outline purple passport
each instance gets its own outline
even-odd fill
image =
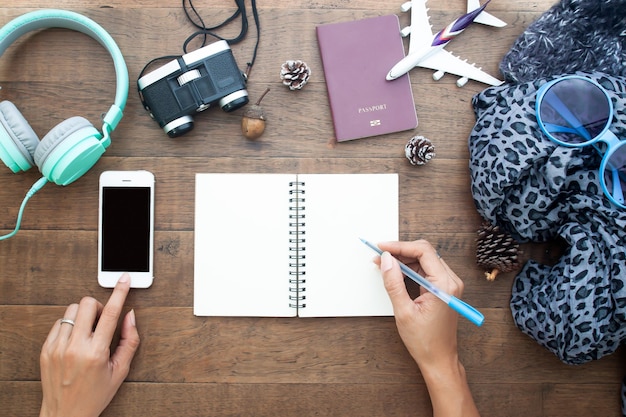
[[[391,67],[404,57],[404,48],[400,31],[399,20],[396,14],[358,20],[317,26],[316,31],[323,66],[336,139],[342,141],[386,134],[415,128],[418,123],[410,81],[407,74],[393,81],[387,81],[385,77]]]

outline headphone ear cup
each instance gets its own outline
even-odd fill
[[[35,165],[33,156],[39,144],[39,139],[29,124],[21,113],[13,103],[9,101],[2,101],[0,104],[0,159],[15,173],[19,171],[26,171]]]
[[[34,160],[39,169],[48,180],[60,185],[67,185],[79,178],[93,166],[104,152],[105,148],[100,141],[102,134],[86,119],[76,116],[63,121],[51,130],[42,140],[34,153]]]

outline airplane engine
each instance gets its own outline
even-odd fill
[[[445,74],[445,72],[441,70],[434,72],[433,74],[433,78],[435,81],[439,81]]]
[[[467,84],[468,80],[468,77],[462,77],[457,80],[456,84],[459,88],[462,87]]]

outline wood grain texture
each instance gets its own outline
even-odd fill
[[[398,13],[400,3],[393,0],[295,0],[288,2],[258,2],[263,31],[258,55],[247,87],[253,101],[268,87],[272,89],[262,102],[268,118],[266,133],[256,143],[245,140],[240,131],[241,111],[228,114],[214,108],[195,116],[196,129],[184,138],[170,140],[146,114],[133,87],[143,67],[153,57],[181,53],[182,42],[192,31],[178,0],[113,0],[105,3],[82,0],[58,0],[53,7],[75,10],[96,20],[115,38],[126,59],[132,83],[125,115],[113,136],[113,143],[96,166],[77,182],[64,188],[47,184],[27,205],[20,234],[0,244],[0,403],[6,416],[37,415],[41,398],[38,357],[48,330],[68,305],[90,295],[104,301],[111,292],[96,285],[98,178],[102,171],[114,169],[148,169],[156,175],[155,283],[150,289],[132,291],[126,305],[135,309],[142,342],[127,379],[105,416],[206,416],[402,416],[431,414],[427,390],[416,366],[398,337],[393,318],[326,318],[298,319],[193,317],[194,173],[204,172],[400,173],[400,233],[403,240],[428,238],[465,282],[465,299],[486,314],[485,326],[478,328],[461,319],[459,330],[460,351],[477,404],[484,416],[619,416],[619,384],[626,370],[623,351],[582,366],[568,366],[515,328],[508,305],[515,272],[501,275],[491,284],[475,264],[475,233],[481,222],[470,192],[467,139],[474,122],[471,100],[485,86],[471,82],[460,90],[449,75],[434,83],[430,71],[417,69],[410,73],[419,121],[417,130],[335,144],[326,90],[314,28],[319,24]],[[60,121],[77,114],[96,124],[113,99],[115,77],[110,57],[93,39],[70,31],[53,29],[24,36],[0,58],[1,96],[15,103],[41,138]],[[526,26],[552,6],[551,0],[494,0],[488,10],[510,24],[499,30],[475,25],[450,45],[451,50],[497,75],[499,61]],[[17,175],[2,167],[0,176],[0,234],[12,230],[22,196],[40,176],[36,169]],[[302,91],[291,92],[280,84],[279,70],[285,59],[304,59],[314,71],[310,82]],[[404,156],[404,144],[416,133],[430,138],[438,156],[425,167],[413,167]],[[431,22],[437,30],[465,11],[463,0],[430,0]],[[219,23],[235,9],[232,0],[195,1],[202,16]],[[0,5],[0,24],[33,9],[51,7],[46,0],[24,0]],[[554,245],[524,244],[524,258],[552,262],[559,254]],[[232,47],[241,68],[250,59],[255,37],[253,24],[247,40]],[[224,36],[232,36],[240,29],[236,23],[225,30]]]

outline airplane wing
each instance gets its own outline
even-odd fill
[[[433,34],[428,15],[428,10],[426,7],[426,0],[411,0],[411,12],[410,35],[409,47],[408,54],[416,50],[429,46],[432,41]]]
[[[507,26],[505,22],[488,13],[484,11],[475,18],[475,22],[490,26],[497,27],[502,27]],[[479,0],[468,0],[467,8],[467,12],[469,13],[474,10],[480,7]]]
[[[441,71],[470,79],[494,86],[501,85],[504,81],[499,80],[483,71],[475,66],[455,56],[451,53],[443,49],[441,49],[436,53],[419,62],[417,66],[432,69],[436,71]]]

